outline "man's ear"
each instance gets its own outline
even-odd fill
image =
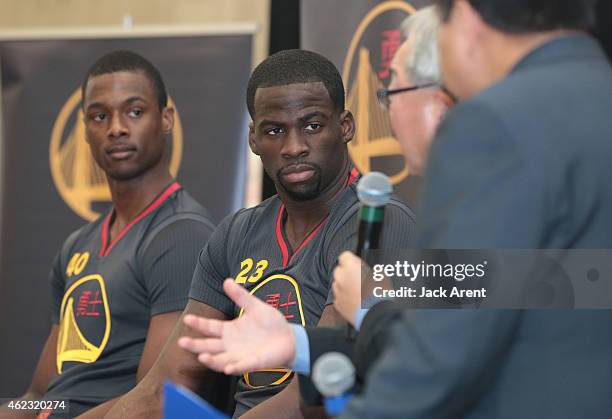
[[[349,110],[344,110],[340,116],[340,122],[342,133],[342,137],[345,144],[350,142],[353,138],[355,134],[355,123],[353,115]]]
[[[259,156],[259,154],[255,136],[254,125],[253,121],[252,120],[249,124],[249,129],[248,140],[249,146],[251,150],[254,154]]]
[[[174,125],[174,121],[175,111],[173,107],[165,107],[162,111],[162,129],[164,133],[166,135],[171,133],[173,129]]]

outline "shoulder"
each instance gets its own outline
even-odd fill
[[[274,196],[253,207],[241,209],[234,213],[227,216],[221,221],[212,234],[207,244],[213,248],[233,249],[253,233],[253,231],[261,228],[265,224],[268,228],[272,228],[276,220],[280,204],[278,197]]]
[[[228,234],[237,235],[242,237],[246,232],[263,224],[267,224],[274,225],[281,206],[281,200],[275,195],[255,206],[247,208],[244,208],[225,218],[220,225]]]
[[[271,214],[276,214],[279,210],[282,203],[277,195],[273,195],[254,207],[244,208],[234,213],[233,217],[234,223],[238,223],[242,224],[246,223],[250,223],[263,217],[267,217]]]
[[[99,236],[100,228],[107,214],[103,214],[96,220],[82,226],[78,229],[69,234],[62,244],[61,251],[62,256],[73,251],[81,245],[87,244],[92,238],[92,236]]]
[[[386,213],[390,213],[395,216],[408,222],[415,224],[416,222],[416,217],[413,209],[408,205],[395,196],[392,196],[390,200],[385,209]]]
[[[357,197],[356,190],[356,186],[351,185],[346,194],[341,201],[333,210],[330,219],[329,225],[326,229],[326,239],[331,243],[343,242],[357,235],[359,227],[359,215],[360,203]],[[384,236],[411,236],[416,227],[416,217],[414,212],[409,206],[393,195],[385,207],[383,228]]]
[[[609,110],[612,105],[612,70],[606,59],[596,54],[581,56],[577,50],[575,59],[568,57],[546,60],[541,58],[537,63],[520,66],[504,79],[457,107],[456,112],[466,124],[472,121],[483,129],[501,130],[500,135],[507,138],[512,137],[518,146],[533,149],[541,145],[543,153],[551,146],[569,146],[584,132],[591,131],[599,125],[609,126]],[[597,135],[586,136],[585,141],[596,141]]]
[[[459,104],[449,112],[439,129],[430,154],[434,159],[442,149],[444,153],[443,165],[460,152],[471,160],[485,155],[519,161],[541,176],[558,171],[585,155],[608,153],[610,142],[605,140],[610,136],[609,110],[612,106],[612,73],[609,64],[587,65],[602,60],[584,58],[575,60],[551,61],[542,60],[534,65],[528,64],[514,70],[509,76],[475,96]]]
[[[215,224],[209,211],[205,208],[197,201],[184,189],[180,189],[170,196],[154,217],[151,227],[156,230],[177,221],[184,220],[191,220],[202,224],[211,231],[215,229]]]
[[[343,225],[352,220],[355,220],[358,216],[360,205],[356,190],[356,184],[349,187],[341,200],[338,204],[332,211],[332,218],[337,218],[337,225]],[[409,206],[394,195],[392,195],[385,208],[385,213],[390,213],[393,215],[412,223],[416,221],[415,213]]]
[[[179,189],[170,196],[153,215],[146,227],[139,245],[139,253],[146,252],[153,243],[157,243],[156,249],[161,242],[167,242],[161,247],[167,247],[177,243],[189,246],[189,243],[182,243],[186,240],[196,243],[201,247],[207,242],[215,230],[216,226],[209,212],[183,189]]]

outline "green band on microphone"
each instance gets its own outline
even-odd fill
[[[360,210],[359,215],[360,220],[368,222],[382,222],[384,217],[384,206],[378,207],[361,206]]]

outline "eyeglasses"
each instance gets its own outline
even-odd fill
[[[392,95],[405,92],[413,91],[425,88],[434,87],[438,86],[438,84],[434,83],[425,84],[416,86],[394,89],[382,89],[377,92],[377,97],[379,102],[381,106],[384,110],[388,110],[390,102],[389,97]]]

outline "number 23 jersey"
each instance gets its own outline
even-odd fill
[[[330,212],[296,249],[292,250],[283,230],[287,211],[278,196],[271,197],[256,207],[242,210],[222,221],[199,256],[189,297],[221,311],[231,318],[241,316],[241,310],[225,294],[222,287],[223,282],[228,276],[246,288],[249,292],[280,311],[289,322],[309,326],[316,326],[326,305],[334,302],[331,293],[332,272],[338,257],[344,250],[354,250],[357,242],[359,204],[356,193],[356,182],[357,172],[353,169],[347,187]],[[241,406],[250,408],[279,391],[288,383],[291,372],[281,368],[245,374],[239,383],[236,398],[238,403],[237,412],[241,410]],[[381,248],[407,248],[415,227],[413,213],[406,205],[393,198],[386,208]]]

